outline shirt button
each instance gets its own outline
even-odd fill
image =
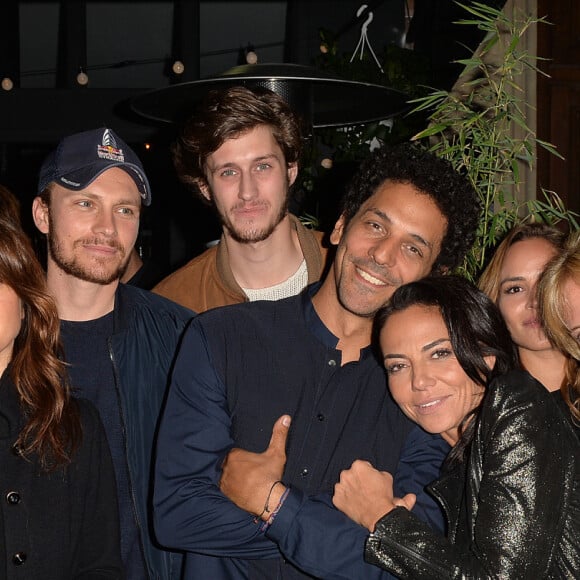
[[[328,366],[333,367],[337,366],[336,365],[336,361],[334,359],[330,359],[328,362]]]
[[[16,505],[20,503],[21,499],[21,497],[19,493],[15,491],[11,491],[6,494],[6,500],[8,504],[12,505]]]
[[[13,565],[17,566],[21,565],[26,561],[27,557],[26,553],[22,552],[18,552],[13,555],[12,559]]]
[[[308,475],[308,468],[305,468],[301,471],[300,476],[304,478],[305,477]]]
[[[324,422],[325,418],[324,414],[320,413],[317,415],[317,419],[322,422],[323,420]]]

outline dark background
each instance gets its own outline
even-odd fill
[[[0,20],[3,26],[0,50],[0,78],[11,77],[15,87],[10,91],[0,90],[0,181],[21,199],[23,222],[34,238],[38,239],[30,220],[30,204],[36,192],[37,173],[43,158],[63,135],[104,125],[114,128],[135,150],[145,165],[153,190],[153,204],[143,215],[139,245],[144,256],[156,262],[165,271],[169,271],[203,250],[207,242],[219,236],[219,226],[212,213],[177,182],[168,150],[176,128],[151,124],[128,113],[126,103],[132,97],[150,89],[216,75],[245,61],[245,51],[253,47],[260,62],[312,65],[320,56],[320,30],[330,31],[336,37],[338,49],[351,56],[360,38],[361,20],[355,17],[362,2],[347,0],[305,0],[241,2],[203,1],[51,1],[5,0],[0,7]],[[452,0],[382,0],[367,3],[374,16],[368,28],[368,40],[377,54],[387,46],[411,47],[425,59],[430,87],[451,88],[461,69],[451,61],[468,56],[482,39],[479,30],[453,23],[465,15]],[[326,189],[329,208],[325,215],[332,215],[342,190],[353,169],[354,165],[336,166],[318,187]],[[186,68],[180,77],[171,72],[171,64],[179,58]],[[81,66],[90,79],[84,88],[75,80]]]

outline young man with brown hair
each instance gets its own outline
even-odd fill
[[[299,119],[282,97],[270,91],[240,87],[234,87],[221,91],[211,91],[193,116],[186,122],[174,147],[174,161],[180,179],[199,193],[202,198],[213,206],[222,224],[221,241],[160,282],[153,291],[197,312],[218,306],[263,299],[274,300],[298,294],[306,285],[319,279],[323,271],[326,251],[322,246],[322,234],[306,228],[288,210],[290,190],[297,177],[302,141]]]

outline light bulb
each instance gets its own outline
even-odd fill
[[[13,81],[8,77],[6,77],[2,79],[1,85],[3,90],[8,91],[12,90],[14,85],[13,86]]]
[[[258,57],[255,51],[248,51],[246,55],[246,62],[249,64],[256,64],[258,61]]]
[[[329,158],[325,158],[321,160],[321,166],[325,169],[331,169],[333,165],[333,160]]]
[[[88,84],[89,80],[89,78],[87,74],[82,70],[77,74],[76,80],[79,85],[84,86]]]
[[[184,72],[184,67],[185,69],[183,62],[179,60],[177,60],[172,64],[172,69],[175,74],[180,75]]]

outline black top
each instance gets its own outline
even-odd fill
[[[91,401],[97,408],[105,426],[116,475],[120,519],[121,539],[121,554],[128,579],[139,580],[146,577],[136,521],[132,503],[126,453],[126,445],[119,405],[119,396],[116,391],[112,361],[109,352],[108,339],[113,333],[113,312],[100,318],[88,321],[61,321],[61,335],[71,383],[76,394]]]
[[[13,447],[24,424],[15,387],[5,371],[0,384],[0,518],[4,531],[0,543],[0,579],[5,580],[60,580],[78,578],[85,580],[120,580],[123,576],[119,546],[119,530],[114,471],[102,424],[94,407],[86,401],[79,401],[83,433],[80,447],[67,467],[48,472],[42,469],[36,456],[22,457]]]

